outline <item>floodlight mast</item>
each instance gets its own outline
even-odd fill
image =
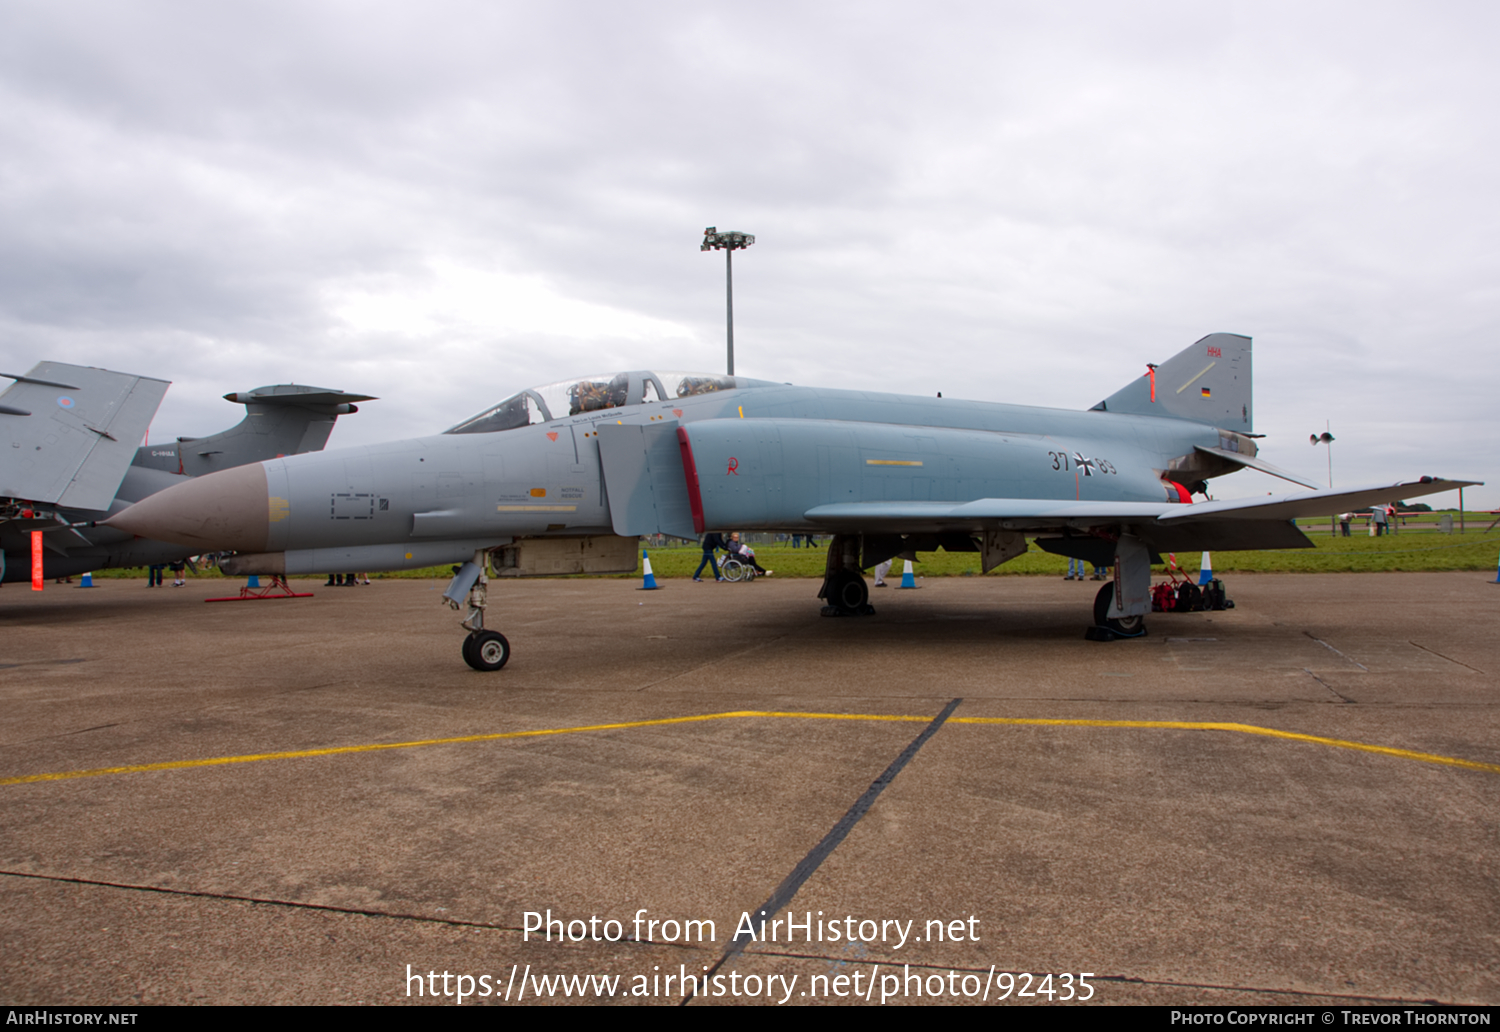
[[[1310,444],[1314,446],[1322,442],[1327,448],[1328,456],[1328,466],[1329,486],[1330,492],[1333,487],[1333,483],[1331,463],[1331,444],[1335,439],[1331,432],[1331,423],[1325,420],[1325,431],[1322,435],[1314,434],[1310,435]],[[1331,536],[1336,536],[1338,519],[1335,515],[1331,520]]]
[[[734,375],[734,353],[732,287],[732,250],[747,248],[756,241],[753,235],[737,231],[720,232],[714,227],[707,227],[704,232],[704,237],[700,250],[705,251],[723,249],[726,255],[727,342],[727,375]]]

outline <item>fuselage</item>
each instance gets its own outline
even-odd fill
[[[1162,502],[1178,500],[1170,470],[1196,447],[1220,447],[1227,432],[1188,420],[750,382],[750,386],[667,400],[628,403],[491,432],[454,432],[388,443],[286,457],[211,475],[148,500],[134,517],[152,517],[151,532],[204,549],[234,549],[244,553],[286,553],[285,572],[409,568],[450,561],[520,538],[620,533],[621,476],[601,458],[600,439],[618,427],[640,427],[642,435],[677,437],[690,492],[696,494],[693,530],[839,531],[806,518],[812,508],[845,502],[960,502],[989,498]]]

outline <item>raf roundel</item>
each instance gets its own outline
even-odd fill
[[[58,406],[64,409],[71,409],[75,403],[71,397],[65,396],[59,396],[57,399]]]

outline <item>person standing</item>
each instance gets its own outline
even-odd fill
[[[879,588],[886,587],[885,578],[892,568],[893,560],[887,559],[876,566],[874,572],[874,587]]]
[[[713,569],[715,581],[722,582],[723,578],[720,574],[715,555],[716,550],[728,550],[722,535],[716,532],[705,535],[702,542],[702,559],[692,578],[694,582],[702,582],[701,574],[705,566],[709,566]]]

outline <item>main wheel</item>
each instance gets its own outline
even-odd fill
[[[861,611],[868,601],[868,588],[863,578],[859,574],[846,570],[839,573],[831,586],[827,601],[839,609],[847,612],[856,613]]]
[[[505,666],[510,654],[510,647],[506,638],[499,632],[488,630],[471,633],[464,641],[463,656],[468,665],[477,670],[487,672],[497,671]]]
[[[1114,581],[1111,580],[1102,585],[1094,601],[1093,614],[1096,625],[1106,627],[1124,636],[1137,636],[1144,630],[1144,617],[1140,615],[1127,616],[1112,619],[1107,616],[1114,599]]]
[[[744,578],[747,568],[739,559],[727,558],[720,565],[720,574],[726,581],[737,582]]]

